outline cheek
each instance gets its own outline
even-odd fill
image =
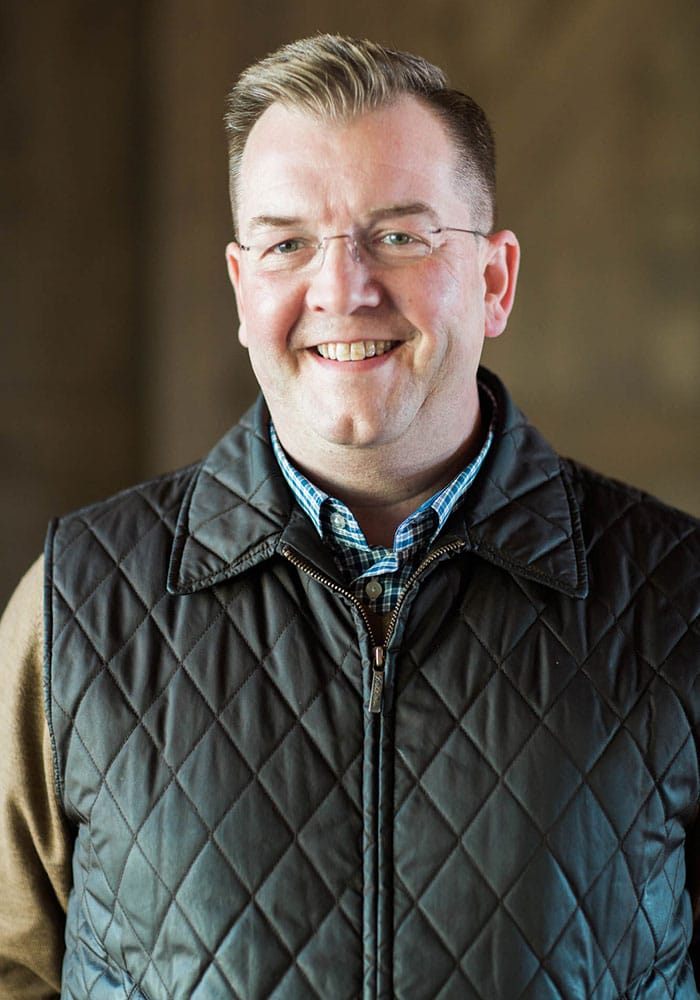
[[[421,334],[426,349],[435,350],[438,343],[451,336],[452,332],[465,325],[465,298],[458,286],[448,279],[412,288],[398,300],[394,299],[398,309],[405,317]]]
[[[297,294],[286,293],[254,282],[247,285],[244,298],[245,305],[242,334],[245,338],[245,346],[254,353],[257,349],[264,347],[266,351],[284,350],[291,332],[299,316],[300,306]]]
[[[425,280],[410,283],[404,290],[402,298],[404,307],[424,317],[434,317],[438,323],[449,317],[451,323],[456,315],[464,315],[466,310],[472,312],[479,299],[479,290],[478,283],[465,266],[440,263],[440,267],[435,267]]]

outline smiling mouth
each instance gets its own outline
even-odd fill
[[[316,349],[318,354],[326,359],[342,362],[349,361],[359,361],[369,358],[378,357],[390,351],[397,345],[399,341],[381,340],[368,340],[370,341],[340,342],[330,342],[317,345]]]

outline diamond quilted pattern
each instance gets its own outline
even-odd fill
[[[488,684],[479,694],[473,703],[467,707],[463,719],[463,725],[478,748],[482,757],[499,773],[503,773],[520,752],[535,730],[539,720],[518,691],[511,697],[512,685],[503,672],[494,673]],[[499,714],[494,710],[497,705],[500,709]]]
[[[196,811],[188,807],[188,801],[182,789],[176,782],[172,782],[161,797],[154,804],[136,839],[139,851],[158,874],[167,889],[174,894],[182,881],[183,873],[189,870],[199,854],[209,842],[208,832],[204,823]]]
[[[196,753],[190,753],[184,760],[177,773],[177,782],[188,802],[197,802],[197,813],[209,834],[215,837],[220,824],[226,822],[229,805],[208,789],[213,788],[226,788],[233,801],[237,803],[246,796],[250,783],[253,779],[253,771],[236,748],[228,743],[224,754],[218,752],[217,747],[222,738],[222,726],[216,723],[208,728],[199,742]],[[242,837],[243,828],[239,827]]]
[[[506,893],[523,870],[528,867],[540,841],[540,835],[528,813],[503,785],[498,785],[494,792],[483,804],[475,819],[461,839],[479,871],[488,872],[488,880],[495,895],[500,898]],[[517,838],[509,837],[509,851],[503,850],[502,831],[517,831]]]
[[[430,939],[439,939],[453,960],[465,954],[484,926],[488,924],[496,911],[498,903],[496,896],[490,892],[469,851],[460,844],[439,867],[438,872],[421,897],[418,908],[430,927]],[[482,890],[475,895],[475,904],[467,908],[455,919],[454,900],[456,892],[460,898],[467,899],[474,886]],[[435,975],[436,970],[431,969],[430,974]]]
[[[619,723],[617,715],[598,694],[583,673],[578,672],[558,700],[551,706],[546,716],[546,725],[564,747],[566,754],[584,776],[592,768]]]
[[[445,818],[452,832],[463,832],[475,817],[476,811],[480,806],[494,791],[499,779],[497,770],[485,765],[477,747],[460,729],[456,729],[444,740],[444,752],[436,752],[422,776],[420,783],[413,785],[409,801],[417,796],[427,797],[429,807],[431,802],[438,813],[435,803],[439,803],[439,815]],[[451,788],[470,787],[471,796],[451,796],[446,799],[442,794],[442,790],[447,787]],[[416,812],[427,807],[421,803]]]
[[[557,860],[579,899],[597,882],[619,849],[619,839],[607,817],[600,817],[595,797],[584,783],[578,792],[554,823],[548,833],[547,842],[553,855]],[[572,853],[570,849],[572,838],[574,843],[583,842],[591,845],[591,850]]]
[[[697,756],[677,697],[658,673],[688,641],[688,622],[677,609],[668,615],[669,629],[648,629],[652,608],[667,609],[667,591],[660,593],[652,574],[632,564],[627,579],[631,592],[586,602],[571,615],[528,580],[516,580],[501,602],[509,611],[505,628],[494,630],[483,589],[463,597],[463,614],[443,621],[437,648],[442,659],[428,668],[425,651],[431,638],[421,634],[397,672],[404,684],[397,699],[397,792],[403,808],[397,815],[394,852],[422,874],[418,883],[402,876],[396,909],[409,915],[396,929],[395,961],[413,963],[406,953],[420,935],[430,951],[436,931],[471,983],[454,996],[572,996],[571,981],[578,983],[581,996],[619,997],[645,968],[643,957],[662,949],[667,928],[658,899],[679,894],[683,885],[682,828],[668,819],[697,795]],[[474,899],[491,901],[492,913],[481,920],[481,934],[464,916],[458,926],[469,925],[466,940],[445,921],[439,926],[436,906],[427,923],[416,919],[401,897],[405,891],[414,898],[414,907],[427,916],[426,900],[462,900],[464,915],[472,913]],[[467,852],[456,864],[444,818],[445,788],[452,788],[451,824],[463,822],[460,847]],[[423,969],[423,996],[444,991],[442,957],[433,974]],[[430,739],[411,738],[421,710],[431,719]],[[423,793],[428,780],[442,809],[437,823]],[[438,838],[414,838],[409,847],[410,827],[428,827]],[[516,968],[520,978],[500,981],[494,967]],[[566,955],[585,954],[574,978]],[[453,727],[448,737],[435,717],[450,718]],[[402,984],[402,995],[411,996],[413,971]],[[662,978],[653,995],[671,996]],[[612,551],[598,542],[606,565]],[[659,784],[670,801],[659,798]],[[684,791],[673,795],[679,781]]]
[[[334,904],[334,896],[328,887],[322,884],[310,860],[297,844],[284,854],[276,868],[256,896],[264,909],[268,920],[291,953],[297,953],[325,918]],[[294,919],[297,909],[304,914],[304,921]],[[290,907],[290,900],[295,902]]]
[[[353,766],[348,772],[350,788],[349,792],[338,786],[333,787],[329,794],[319,805],[298,835],[298,843],[311,863],[324,873],[325,883],[342,910],[351,903],[351,899],[361,895],[363,886],[358,873],[349,882],[344,873],[350,871],[359,841],[359,826],[354,831],[349,827],[339,844],[337,836],[337,816],[349,815],[353,802],[359,801],[360,789],[353,785],[359,775],[359,769]]]
[[[427,948],[409,950],[402,958],[401,973],[401,985],[396,995],[407,998],[411,996],[436,996],[453,973],[455,964],[449,945],[443,943],[426,915],[414,908],[400,927],[400,933],[413,940],[424,942]]]
[[[413,901],[420,899],[430,886],[440,865],[459,847],[459,837],[448,821],[420,788],[408,797],[398,814],[401,823],[407,832],[405,848],[397,856],[397,875],[403,887]]]
[[[141,907],[130,912],[131,925],[136,939],[143,945],[151,936],[150,926],[154,922],[162,926],[172,905],[172,892],[162,878],[154,877],[153,865],[140,849],[134,849],[128,855],[121,871],[118,884],[119,892],[126,894],[135,893],[141,900]],[[101,929],[95,913],[96,908],[93,904],[90,909],[92,919],[107,943],[113,942],[116,947],[124,937],[124,915],[119,912],[103,910],[105,924]],[[101,863],[105,866],[111,861],[106,856]],[[136,954],[136,960],[143,964],[143,956]]]
[[[521,996],[538,971],[539,961],[536,954],[515,922],[503,908],[499,907],[490,918],[487,929],[477,938],[462,961],[461,966],[480,997],[492,997]]]
[[[691,934],[690,898],[685,890],[685,839],[700,800],[698,669],[700,665],[698,528],[642,496],[560,460],[493,382],[503,422],[499,441],[444,537],[460,539],[461,554],[435,562],[404,602],[388,646],[386,680],[391,709],[376,717],[365,712],[372,651],[361,619],[328,578],[334,568],[291,503],[270,453],[261,406],[218,445],[203,465],[145,486],[60,522],[49,550],[53,657],[51,713],[63,800],[78,832],[65,996],[203,1000],[234,998],[529,1000],[687,1000],[698,995],[686,956]],[[280,555],[288,545],[310,569],[302,572]]]
[[[518,877],[509,890],[504,900],[504,907],[518,926],[526,933],[528,942],[534,953],[546,963],[547,959],[560,937],[565,934],[578,909],[579,901],[573,887],[552,854],[546,842],[542,841],[522,868]],[[556,906],[542,895],[532,891],[533,885],[555,886]]]
[[[231,995],[238,997],[252,996],[261,998],[274,995],[273,991],[288,969],[290,962],[289,952],[274,934],[270,934],[266,916],[255,902],[251,902],[236,921],[235,926],[221,944],[218,961],[212,964],[219,974],[214,976],[209,966],[200,989],[193,992],[193,996],[208,997],[212,982],[220,982],[223,996]],[[259,946],[260,941],[266,942],[264,952]],[[255,984],[253,991],[250,984]]]
[[[339,987],[338,981],[329,965],[329,956],[338,956],[348,945],[348,940],[353,941],[355,949],[359,950],[361,946],[361,938],[352,934],[351,921],[343,914],[342,910],[333,909],[297,957],[296,966],[305,979],[305,984],[300,983],[298,976],[296,983],[284,981],[281,985],[277,995],[281,997],[285,995],[291,999],[297,997],[322,997],[337,996],[343,1000],[352,1000],[356,995],[356,987],[351,984]],[[347,936],[350,929],[351,937]]]
[[[539,726],[512,762],[503,780],[510,793],[526,810],[541,835],[546,835],[572,799],[580,791],[584,778],[562,748],[561,742],[553,736],[545,726]]]
[[[297,830],[301,829],[310,818],[319,801],[323,800],[330,791],[334,783],[334,777],[329,766],[319,757],[313,744],[303,730],[297,727],[293,729],[287,738],[268,759],[260,770],[259,779],[279,812]],[[315,777],[313,797],[301,796],[299,790],[305,787],[304,775],[309,773],[309,769],[313,769]]]
[[[122,560],[109,568],[105,560],[96,592],[87,600],[72,603],[75,627],[64,634],[74,649],[77,635],[82,646],[74,662],[95,664],[81,681],[72,740],[83,748],[80,732],[98,725],[94,706],[108,703],[116,725],[98,728],[101,738],[87,753],[98,794],[84,805],[109,833],[97,841],[97,866],[89,876],[90,891],[82,896],[90,927],[115,954],[124,952],[124,937],[132,941],[129,963],[133,976],[156,996],[174,981],[184,996],[205,996],[212,983],[225,983],[225,996],[316,995],[312,977],[292,964],[318,935],[332,941],[359,940],[358,915],[361,904],[361,843],[359,780],[361,727],[353,726],[356,736],[336,742],[338,731],[347,726],[348,673],[359,683],[357,669],[321,650],[303,672],[288,669],[300,647],[298,613],[288,600],[275,601],[261,620],[265,629],[245,629],[251,611],[238,612],[238,587],[229,587],[225,599],[192,601],[187,616],[171,602],[157,601],[130,576],[132,568]],[[106,648],[100,635],[97,594],[116,590],[120,600],[118,626],[128,639]],[[339,816],[356,817],[345,862],[316,842],[336,826]],[[193,963],[188,950],[172,949],[183,929],[207,959]],[[243,956],[252,944],[265,955],[264,966]],[[149,910],[143,912],[141,885],[147,885]],[[121,898],[138,900],[138,907],[122,909]],[[85,989],[98,993],[100,976]],[[221,671],[220,662],[235,664],[235,669]],[[321,989],[328,975],[315,974]],[[304,919],[295,919],[301,899]]]
[[[171,936],[168,932],[168,921],[179,922],[179,914],[186,914],[193,933],[199,938],[208,951],[215,954],[221,941],[227,933],[233,919],[242,913],[249,900],[249,894],[236,876],[224,855],[214,842],[208,839],[197,853],[174,893],[173,904],[161,928],[160,937],[154,948],[154,959],[161,967],[172,955]],[[170,982],[178,982],[169,972],[164,978]]]
[[[240,869],[239,876],[250,893],[255,894],[275,867],[286,850],[294,843],[294,833],[293,828],[275,806],[269,796],[258,782],[254,780],[236,800],[214,833],[215,840],[223,854],[227,856],[229,865],[235,869],[238,862],[238,851],[246,860],[245,867]],[[237,849],[235,856],[231,851],[232,843]]]

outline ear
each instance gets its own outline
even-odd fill
[[[485,296],[485,336],[491,338],[499,336],[504,330],[514,302],[520,256],[520,247],[515,234],[508,230],[501,230],[488,238],[489,244],[484,270]]]
[[[247,347],[247,335],[245,327],[245,313],[241,286],[240,271],[240,246],[235,242],[230,242],[226,248],[226,261],[229,278],[234,292],[239,320],[238,338],[243,347]]]

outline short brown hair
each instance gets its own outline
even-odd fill
[[[460,158],[459,172],[471,193],[476,224],[488,231],[493,227],[495,214],[495,153],[493,133],[485,113],[472,98],[448,87],[447,78],[441,69],[419,56],[386,48],[375,42],[328,34],[320,34],[289,43],[244,70],[228,95],[225,122],[229,156],[229,182],[232,208],[235,220],[237,183],[244,149],[249,134],[255,123],[271,104],[279,103],[330,121],[342,121],[392,103],[403,95],[412,95],[422,100],[437,113],[455,144]]]

